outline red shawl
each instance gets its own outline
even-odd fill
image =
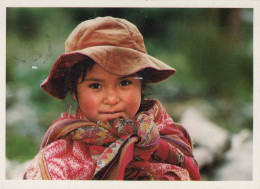
[[[78,111],[76,116],[67,113],[63,113],[60,118],[53,123],[46,133],[43,139],[40,151],[34,159],[25,174],[23,179],[65,180],[88,180],[92,179],[97,180],[178,180],[200,180],[200,176],[197,163],[192,153],[192,141],[187,131],[179,124],[173,122],[160,103],[155,100],[149,100],[155,104],[148,111],[144,111],[136,115],[132,120],[120,119],[114,120],[107,123],[100,122],[96,124],[88,121]]]

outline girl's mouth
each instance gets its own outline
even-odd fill
[[[100,112],[102,113],[100,114],[105,116],[107,120],[111,120],[119,118],[123,118],[124,116],[123,117],[123,112],[121,111],[115,111],[113,112]]]

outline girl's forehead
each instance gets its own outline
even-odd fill
[[[88,71],[86,75],[86,78],[93,77],[109,78],[113,77],[114,78],[122,78],[133,77],[137,76],[137,73],[135,73],[127,75],[122,75],[114,74],[105,70],[104,68],[97,64],[94,64],[93,68],[89,70]]]

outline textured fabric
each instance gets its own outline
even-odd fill
[[[58,180],[62,179],[79,180],[101,179],[108,180],[200,180],[200,176],[197,163],[192,153],[192,141],[187,131],[181,125],[174,123],[158,101],[154,100],[149,100],[154,102],[153,107],[136,115],[132,120],[118,119],[106,123],[98,122],[97,124],[87,121],[79,111],[76,116],[67,113],[63,113],[60,118],[53,123],[46,133],[43,139],[40,151],[29,167],[24,176],[25,179],[35,179]]]
[[[72,31],[65,43],[65,53],[60,56],[53,65],[49,75],[41,84],[41,88],[48,94],[59,99],[64,99],[68,91],[66,71],[67,73],[72,66],[78,62],[88,58],[98,64],[109,73],[120,75],[129,75],[141,71],[145,69],[148,74],[147,75],[146,82],[153,83],[161,81],[166,79],[176,72],[176,70],[159,60],[147,54],[142,34],[141,34],[136,26],[124,19],[109,17],[99,17],[94,19],[88,20],[81,23]]]

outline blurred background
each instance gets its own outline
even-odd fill
[[[100,16],[111,16],[124,18],[135,24],[143,35],[148,53],[177,69],[177,73],[168,80],[155,85],[151,85],[146,97],[154,97],[160,99],[169,113],[175,121],[183,124],[191,134],[194,144],[194,154],[200,165],[202,180],[252,180],[252,167],[253,153],[252,149],[253,115],[253,9],[183,8],[7,8],[6,85],[6,179],[21,179],[26,168],[32,159],[37,154],[43,135],[52,122],[57,119],[61,112],[67,111],[70,101],[59,101],[45,94],[40,88],[40,84],[48,75],[53,64],[64,51],[64,43],[71,31],[82,21]]]

